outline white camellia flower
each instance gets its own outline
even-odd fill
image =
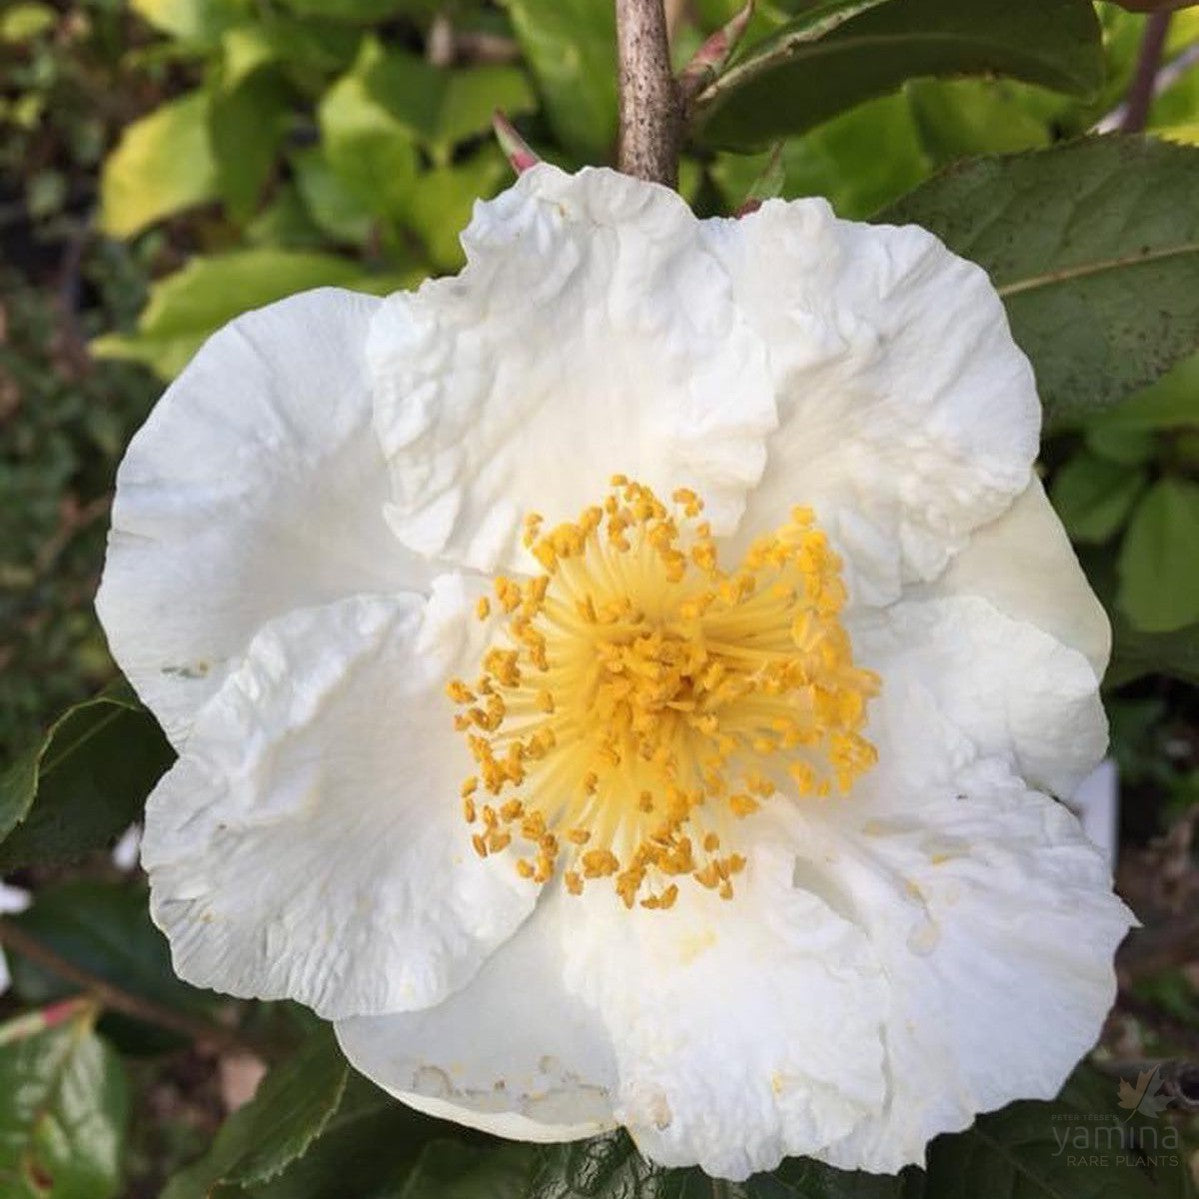
[[[381,300],[332,289],[307,293],[241,317],[206,343],[137,435],[121,468],[99,607],[115,655],[180,752],[149,802],[143,850],[154,912],[184,979],[237,995],[300,1000],[331,1021],[352,1064],[414,1108],[517,1139],[563,1141],[624,1124],[650,1159],[738,1180],[791,1154],[881,1172],[922,1160],[927,1141],[1017,1097],[1050,1097],[1096,1037],[1114,994],[1113,951],[1130,924],[1102,859],[1058,800],[1101,758],[1107,729],[1097,693],[1109,628],[1032,471],[1040,424],[1034,380],[986,276],[922,230],[841,222],[823,201],[769,202],[743,220],[697,220],[676,193],[602,169],[568,175],[544,164],[474,212],[463,273]]]

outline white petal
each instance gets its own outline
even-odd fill
[[[705,237],[733,277],[735,298],[768,345],[781,425],[769,441],[767,468],[743,521],[742,538],[775,528],[794,504],[810,505],[845,559],[853,602],[881,605],[897,597],[904,583],[935,578],[975,527],[997,516],[1026,485],[1037,447],[1040,413],[1031,366],[1012,340],[1002,304],[983,270],[951,254],[934,236],[916,227],[873,226],[838,220],[823,200],[772,201],[741,221],[705,222]]]
[[[978,757],[1000,757],[1033,786],[1067,797],[1102,757],[1107,743],[1107,725],[1094,672],[1085,657],[1031,624],[1009,618],[978,595],[900,602],[885,610],[863,613],[850,623],[856,659],[882,676],[881,693],[871,702],[867,735],[879,751],[879,766],[865,774],[855,788],[855,801],[884,807],[918,802],[923,787],[941,782]]]
[[[437,1006],[418,1012],[354,1018],[335,1026],[340,1043],[351,1064],[393,1095],[424,1112],[509,1138],[536,1141],[560,1141],[592,1136],[614,1127],[615,1064],[608,1036],[593,1010],[564,988],[563,969],[566,942],[573,934],[581,906],[559,888],[547,889],[536,911],[508,942],[496,950],[469,984]]]
[[[413,595],[352,599],[291,613],[265,626],[250,644],[243,662],[199,714],[185,752],[148,801],[142,860],[150,875],[152,915],[171,941],[176,972],[192,983],[243,996],[298,999],[328,1018],[419,1008],[438,1002],[472,977],[488,954],[510,936],[533,906],[534,890],[515,875],[475,856],[460,809],[457,788],[472,766],[442,689],[457,664],[465,621],[451,619],[468,604],[461,580],[438,582],[430,602]]]
[[[763,467],[765,434],[777,419],[763,345],[734,305],[728,275],[702,243],[699,223],[677,193],[606,169],[586,169],[573,176],[543,164],[524,173],[513,187],[493,201],[480,203],[463,238],[469,265],[459,277],[426,283],[416,294],[395,294],[385,302],[372,326],[368,352],[376,383],[376,425],[392,471],[394,495],[388,517],[399,538],[414,549],[482,569],[519,567],[523,559],[517,539],[521,519],[534,510],[556,523],[603,499],[611,474],[621,471],[665,493],[685,484],[703,493],[716,531],[731,529]]]
[[[117,661],[178,746],[185,738],[193,715],[236,665],[255,631],[265,622],[290,610],[364,592],[419,588],[429,572],[394,540],[382,516],[388,488],[382,457],[372,430],[363,345],[378,300],[346,291],[324,289],[299,295],[236,319],[208,341],[163,397],[132,442],[118,473],[108,557],[96,605]]]
[[[1088,583],[1067,536],[1035,475],[1027,488],[1001,517],[975,530],[965,548],[953,559],[945,573],[926,589],[912,590],[908,595],[981,595],[1009,617],[1035,625],[1085,656],[1100,679],[1106,669],[1111,643],[1110,621]]]
[[[814,895],[793,887],[794,847],[780,840],[756,845],[735,897],[728,902],[688,884],[671,911],[625,910],[605,887],[590,887],[579,900],[585,914],[567,943],[569,988],[597,1006],[616,1047],[620,1084],[616,1115],[651,1159],[668,1166],[698,1164],[712,1175],[736,1179],[775,1166],[784,1155],[809,1154],[852,1130],[866,1116],[879,1110],[884,1095],[879,1027],[885,1008],[885,984],[862,932]]]
[[[890,1007],[885,1023],[890,1100],[883,1114],[817,1156],[838,1166],[890,1173],[923,1159],[927,1140],[942,1132],[961,1130],[979,1113],[1021,1098],[1051,1098],[1096,1039],[1115,995],[1114,950],[1134,920],[1112,891],[1105,862],[1064,806],[1024,787],[1003,764],[992,760],[972,764],[938,797],[924,796],[913,819],[873,820],[855,830],[849,813],[823,844],[813,826],[807,880],[819,894],[829,889],[868,934],[890,981]]]

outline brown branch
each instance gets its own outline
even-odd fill
[[[18,954],[69,983],[82,988],[97,1000],[103,1007],[174,1032],[213,1050],[262,1053],[261,1048],[250,1044],[235,1032],[216,1024],[175,1011],[156,1002],[130,993],[68,960],[11,922],[0,920],[0,945]]]
[[[618,163],[620,170],[633,176],[673,187],[677,184],[678,163],[682,134],[682,108],[678,86],[671,68],[666,18],[662,0],[615,0],[619,67],[620,133]]]
[[[1154,96],[1157,76],[1160,69],[1171,16],[1170,11],[1152,12],[1146,22],[1135,72],[1126,100],[1126,105],[1120,128],[1124,133],[1141,132],[1145,127]]]

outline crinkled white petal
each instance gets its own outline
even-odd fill
[[[775,528],[794,504],[810,504],[845,560],[852,603],[878,606],[897,598],[904,584],[936,577],[975,528],[1000,514],[1028,482],[1038,442],[1040,411],[1031,367],[1012,339],[1002,304],[983,270],[950,253],[933,235],[917,227],[873,226],[836,219],[825,201],[772,201],[742,220],[704,222],[705,240],[733,278],[734,298],[768,348],[781,423],[769,441],[767,467],[743,518],[742,539]]]
[[[596,1006],[615,1047],[620,1086],[614,1113],[650,1158],[666,1166],[699,1165],[711,1175],[735,1179],[775,1166],[784,1155],[806,1155],[845,1135],[882,1104],[883,1090],[880,1024],[885,1012],[887,986],[863,933],[817,896],[793,886],[794,847],[782,829],[754,845],[732,902],[688,884],[669,913],[624,908],[605,887],[590,887],[579,900],[576,927],[566,943],[567,987]]]
[[[170,939],[176,972],[194,984],[248,997],[297,999],[328,1018],[421,1008],[440,1001],[471,978],[491,951],[510,936],[534,905],[534,888],[474,854],[456,795],[471,764],[442,687],[469,653],[466,589],[459,578],[438,579],[428,602],[419,596],[361,597],[289,613],[259,631],[240,665],[198,715],[185,751],[148,801],[142,861],[150,875],[152,916]]]
[[[1009,617],[1037,626],[1061,642],[1085,655],[1099,680],[1103,676],[1110,653],[1111,631],[1107,615],[1088,583],[1067,536],[1035,475],[1027,488],[1001,517],[975,530],[965,548],[954,558],[945,572],[929,587],[908,589],[908,596],[980,595]]]
[[[357,1018],[337,1023],[338,1040],[352,1065],[390,1093],[422,1111],[503,1136],[530,1141],[561,1141],[591,1136],[614,1127],[615,1064],[609,1036],[591,1006],[565,988],[563,969],[567,941],[575,935],[581,907],[559,887],[547,888],[536,911],[513,937],[497,950],[468,985],[438,1005],[422,1011]],[[491,870],[511,869],[509,862],[492,860]]]
[[[118,472],[108,555],[96,606],[116,660],[178,747],[184,741],[194,713],[219,687],[260,625],[295,608],[332,601],[356,593],[421,588],[430,576],[429,569],[395,541],[382,515],[389,485],[373,430],[363,347],[378,300],[334,288],[299,295],[238,318],[212,337],[168,390],[132,442]]]
[[[1034,786],[1067,797],[1102,757],[1107,745],[1107,727],[1094,670],[1084,656],[1030,623],[1010,618],[980,596],[960,595],[900,602],[885,610],[863,612],[849,624],[857,661],[881,675],[881,693],[871,701],[867,735],[879,752],[879,764],[856,783],[852,804],[882,809],[918,803],[924,787],[939,784],[979,757],[998,757],[1008,761],[1015,772]]]
[[[669,914],[625,909],[607,888],[595,884],[579,899],[548,888],[537,911],[461,991],[429,1011],[339,1022],[338,1037],[352,1064],[394,1095],[428,1113],[517,1139],[547,1141],[589,1136],[618,1123],[627,1126],[646,1155],[663,1165],[699,1165],[716,1176],[738,1178],[775,1165],[784,1155],[813,1153],[879,1113],[886,1098],[880,1027],[887,1005],[885,981],[862,932],[816,896],[793,885],[795,849],[782,831],[762,836],[732,904],[690,886]]]
[[[373,321],[368,352],[375,383],[376,425],[391,471],[393,495],[388,517],[400,540],[417,551],[481,569],[517,568],[524,560],[517,538],[524,515],[537,511],[553,522],[573,518],[605,494],[611,474],[623,472],[667,495],[678,486],[692,486],[704,496],[716,531],[731,529],[763,467],[765,434],[777,421],[765,348],[736,305],[727,271],[705,246],[700,224],[677,193],[606,169],[585,169],[574,176],[540,164],[494,201],[479,203],[463,239],[469,264],[459,277],[428,282],[416,293],[390,296]]]
[[[1064,806],[1028,788],[998,759],[975,761],[950,782],[922,795],[909,817],[863,820],[849,800],[834,819],[812,819],[802,878],[864,930],[889,980],[885,1034],[889,1100],[879,1114],[816,1155],[837,1166],[889,1173],[924,1159],[926,1143],[937,1134],[966,1128],[978,1114],[1020,1098],[1051,1098],[1097,1038],[1115,995],[1114,950],[1134,920],[1112,891],[1105,861]]]

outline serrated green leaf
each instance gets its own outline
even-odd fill
[[[397,1194],[397,1199],[526,1199],[529,1179],[536,1153],[534,1148],[522,1144],[506,1143],[485,1147],[464,1144],[458,1141],[439,1139],[426,1144]]]
[[[268,1183],[251,1184],[236,1194],[254,1199],[324,1199],[342,1193],[348,1175],[353,1177],[356,1199],[395,1199],[396,1191],[426,1141],[453,1133],[455,1127],[425,1116],[391,1098],[352,1070],[338,1109],[309,1149]]]
[[[697,1169],[668,1170],[654,1165],[642,1157],[626,1133],[619,1130],[599,1137],[540,1148],[527,1199],[747,1199],[742,1184],[713,1181]]]
[[[917,223],[934,232],[953,250],[986,268],[1005,302],[1015,339],[1032,361],[1048,415],[1056,422],[1110,406],[1152,381],[1199,346],[1199,208],[1192,201],[1199,188],[1199,151],[1138,137],[1089,138],[1043,151],[965,163],[937,176],[878,215],[886,223]]]
[[[197,990],[180,981],[172,970],[167,942],[149,919],[146,889],[142,884],[71,881],[38,891],[30,909],[7,920],[71,963],[127,992],[166,1007],[200,1016],[210,1013],[218,1001],[212,993]],[[75,993],[79,989],[13,952],[9,956],[14,991],[25,1003],[37,1007]],[[155,1051],[179,1045],[178,1038],[120,1016],[106,1015],[102,1028],[119,1047],[127,1051]]]
[[[786,1160],[774,1171],[754,1176],[744,1184],[744,1199],[902,1199],[906,1195],[904,1178],[837,1170],[815,1161],[799,1158]]]
[[[128,1114],[127,1086],[119,1057],[91,1030],[91,1017],[83,1013],[68,1023],[0,1047],[0,1193],[7,1199],[109,1199],[120,1187],[120,1163]]]
[[[1120,586],[1116,601],[1135,627],[1146,632],[1171,632],[1199,620],[1199,483],[1168,476],[1156,482],[1137,506],[1125,536],[1119,559]]]
[[[125,687],[117,687],[72,708],[59,719],[42,738],[0,776],[0,872],[28,864],[65,859],[107,845],[140,815],[146,796],[174,757],[156,722]]]
[[[958,0],[830,0],[789,22],[772,37],[746,50],[730,69],[701,94],[696,105],[697,134],[705,143],[734,149],[760,144],[808,129],[866,99],[892,91],[908,79],[934,75],[999,74],[1075,94],[1092,93],[1103,81],[1100,29],[1088,0],[977,0],[967,5]]]
[[[255,247],[209,258],[195,257],[181,270],[154,284],[134,334],[104,336],[90,344],[98,356],[131,358],[148,363],[163,379],[176,375],[210,334],[238,314],[306,289],[324,286],[342,286],[371,290],[372,280],[358,263],[333,255]]]
[[[250,1103],[236,1111],[222,1127],[209,1153],[169,1181],[161,1199],[206,1199],[217,1187],[228,1184],[246,1185],[269,1181],[302,1155],[324,1129],[338,1108],[346,1085],[348,1068],[329,1029],[309,1037],[293,1056],[267,1074]]]
[[[1052,503],[1072,539],[1077,542],[1102,543],[1115,534],[1123,525],[1136,500],[1147,481],[1144,473],[1084,452],[1071,459],[1055,475],[1050,491]]]
[[[550,125],[559,141],[581,161],[608,162],[615,146],[618,124],[618,107],[614,5],[593,0],[502,0],[510,15],[517,38],[536,79]]]
[[[217,196],[217,171],[209,134],[210,99],[206,92],[197,91],[162,106],[126,127],[118,144],[103,165],[100,188],[100,224],[103,231],[115,237],[129,237],[164,217],[213,199]]]

